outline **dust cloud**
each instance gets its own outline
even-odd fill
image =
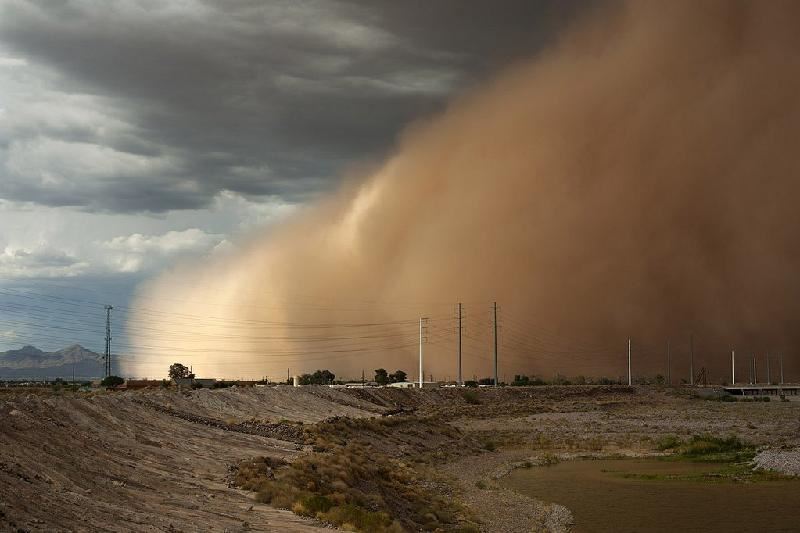
[[[429,316],[425,349],[425,375],[456,378],[455,302],[464,302],[464,376],[489,376],[492,350],[490,304],[499,302],[500,379],[518,373],[622,376],[625,372],[627,337],[633,337],[634,376],[666,374],[666,341],[670,339],[673,382],[689,376],[689,337],[693,335],[695,372],[706,366],[712,380],[729,379],[730,349],[737,348],[737,373],[746,380],[750,354],[757,353],[761,380],[768,350],[775,381],[783,355],[787,380],[800,370],[794,354],[800,340],[800,209],[800,158],[797,151],[800,128],[800,2],[689,1],[638,1],[607,6],[572,24],[547,51],[454,101],[443,114],[408,127],[390,158],[368,175],[351,177],[337,193],[301,209],[284,223],[253,239],[235,253],[200,266],[181,265],[143,287],[128,328],[137,352],[125,370],[134,375],[162,376],[174,360],[193,365],[198,374],[221,377],[279,377],[326,367],[345,377],[371,376],[374,368],[402,369],[416,377],[419,316]]]

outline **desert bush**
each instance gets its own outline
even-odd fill
[[[467,404],[476,405],[481,404],[477,391],[471,390],[466,390],[461,394]]]
[[[352,504],[347,504],[340,506],[334,507],[320,516],[320,518],[331,523],[347,528],[349,527],[361,531],[384,531],[392,525],[392,520],[385,512],[372,512]]]
[[[671,450],[678,448],[682,443],[681,439],[674,435],[667,435],[662,437],[657,441],[656,445],[657,449],[662,451]]]
[[[457,526],[461,507],[418,482],[420,476],[412,468],[384,451],[393,449],[411,457],[413,461],[434,461],[447,445],[464,449],[461,431],[438,420],[415,418],[414,424],[396,430],[403,417],[367,419],[333,418],[305,429],[305,436],[315,452],[300,457],[288,464],[264,457],[240,463],[236,479],[237,485],[257,492],[256,499],[277,507],[290,509],[297,514],[321,519],[343,529],[382,532],[434,529],[449,531]]]
[[[113,375],[108,376],[101,381],[101,386],[108,387],[115,387],[124,384],[125,380],[121,377]]]

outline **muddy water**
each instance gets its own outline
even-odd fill
[[[653,480],[624,478],[624,474],[676,475],[716,471],[719,465],[661,461],[654,459],[626,460],[580,460],[564,462],[551,466],[517,470],[504,479],[503,484],[522,493],[543,501],[560,503],[573,511],[576,532],[657,532],[695,531],[710,532],[800,532],[800,482],[779,480],[757,483],[714,482],[661,479]]]

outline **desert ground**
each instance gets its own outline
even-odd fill
[[[789,474],[800,474],[800,402],[721,402],[697,398],[685,389],[608,386],[583,386],[412,390],[277,386],[184,391],[169,389],[91,393],[5,389],[0,394],[0,529],[11,531],[304,531],[335,527],[327,509],[357,493],[381,492],[381,501],[363,504],[388,530],[497,531],[569,531],[572,519],[569,509],[534,500],[502,487],[497,481],[515,467],[587,455],[662,455],[658,443],[667,436],[685,440],[694,435],[736,436],[759,449],[754,464]],[[280,473],[299,463],[319,474],[320,466],[340,464],[344,480],[303,482],[298,498],[319,493],[329,481],[344,495],[328,491],[320,512],[300,504],[283,504],[277,496],[263,496],[270,486],[273,493],[304,471],[296,469],[292,477]],[[419,510],[419,503],[434,496],[440,507]],[[245,482],[254,468],[268,481]],[[376,475],[391,478],[394,484],[374,484]],[[340,528],[360,528],[339,520]],[[352,455],[345,463],[337,456]]]

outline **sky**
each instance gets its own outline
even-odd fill
[[[406,128],[443,110],[449,101],[518,61],[534,57],[548,46],[560,27],[590,6],[589,2],[545,0],[473,1],[251,1],[63,0],[0,0],[0,351],[31,344],[54,350],[76,341],[100,352],[103,346],[105,303],[115,305],[115,315],[123,318],[138,285],[179,263],[198,262],[229,252],[254,233],[263,234],[293,212],[339,186],[344,176],[381,160]]]

